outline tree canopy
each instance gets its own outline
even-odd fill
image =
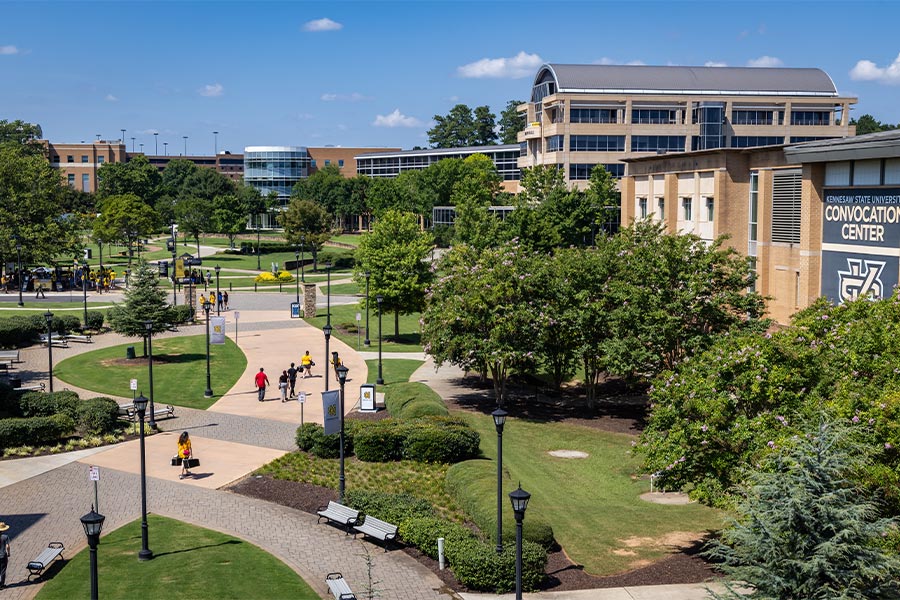
[[[499,132],[499,140],[501,144],[513,144],[517,143],[517,134],[525,129],[526,121],[526,117],[524,113],[518,113],[517,108],[524,101],[514,100],[510,100],[501,114],[498,122]]]
[[[502,113],[499,125],[495,115],[487,105],[478,106],[473,109],[465,104],[456,104],[447,115],[434,115],[435,126],[428,131],[429,143],[435,148],[447,148],[495,145],[498,141],[498,130],[504,144],[516,143],[516,134],[524,128],[524,119],[516,114],[515,107],[521,102],[510,100]]]
[[[139,239],[145,238],[160,226],[156,211],[134,194],[122,194],[106,197],[100,202],[99,207],[101,214],[93,223],[93,230],[94,238],[105,243],[118,242],[124,243],[129,249],[129,263],[131,262],[135,242]]]
[[[315,267],[316,269],[318,253],[322,246],[332,236],[332,218],[322,206],[311,200],[293,198],[285,211],[278,216],[279,221],[284,229],[285,237],[288,242],[296,245],[302,242],[306,248],[311,248]]]
[[[98,194],[102,197],[130,194],[153,206],[160,192],[160,185],[162,181],[162,177],[157,167],[151,164],[146,156],[139,154],[127,162],[115,162],[105,163],[97,170],[98,184]]]
[[[850,125],[856,127],[856,135],[861,135],[878,132],[892,130],[900,128],[900,124],[894,125],[887,123],[882,123],[869,114],[865,114],[856,119],[850,119]]]
[[[137,337],[146,335],[145,321],[152,321],[152,333],[159,333],[166,330],[172,321],[171,307],[167,304],[167,293],[159,287],[159,281],[157,269],[141,260],[129,274],[129,283],[124,296],[124,302],[115,304],[108,312],[108,321],[113,331],[129,337]]]

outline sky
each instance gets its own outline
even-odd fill
[[[434,115],[446,115],[455,104],[488,105],[497,116],[510,100],[527,100],[536,70],[542,63],[820,67],[831,76],[841,94],[860,98],[852,116],[870,113],[883,122],[900,123],[900,38],[896,33],[900,2],[705,2],[491,1],[223,2],[219,1],[15,2],[0,0],[0,118],[41,124],[45,137],[55,142],[77,142],[124,137],[128,148],[155,154],[154,131],[159,153],[184,154],[208,154],[225,149],[239,154],[245,146],[263,145],[427,148]]]

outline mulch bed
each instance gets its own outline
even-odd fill
[[[632,388],[618,380],[606,380],[598,386],[596,406],[591,410],[577,390],[542,391],[542,382],[528,377],[511,380],[508,384],[509,400],[504,408],[511,416],[541,421],[570,423],[605,431],[635,435],[643,430],[647,417],[645,388]],[[581,565],[574,564],[560,547],[554,548],[548,553],[547,578],[540,589],[556,591],[650,585],[698,583],[717,578],[719,574],[710,563],[700,556],[704,541],[699,541],[687,547],[674,549],[672,553],[650,565],[612,576],[598,577],[584,572]],[[250,476],[229,487],[229,491],[269,501],[314,514],[331,500],[337,500],[337,491],[305,483],[278,480],[263,476]],[[458,382],[473,392],[452,400],[444,399],[449,408],[489,415],[495,408],[492,385],[476,376],[466,376]],[[436,561],[410,546],[402,550],[430,569],[450,588],[457,591],[468,591],[456,581],[449,569],[440,572]],[[389,416],[386,410],[375,413],[355,413],[347,418],[363,420],[380,420]]]

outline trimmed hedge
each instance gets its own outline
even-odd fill
[[[78,316],[70,314],[53,315],[51,326],[51,330],[56,333],[63,335],[75,330],[81,330],[81,321]],[[38,333],[46,333],[47,329],[47,325],[46,320],[43,314],[37,314],[26,317],[32,322],[32,326],[35,327]]]
[[[180,304],[170,308],[171,320],[176,324],[186,323],[190,321],[193,313],[190,305]]]
[[[20,413],[24,418],[50,416],[57,414],[64,414],[75,420],[79,401],[79,397],[77,393],[70,391],[60,391],[51,393],[41,392],[25,392],[19,399]]]
[[[86,329],[95,330],[100,330],[103,326],[105,318],[103,313],[98,311],[89,311],[87,314],[87,318]]]
[[[46,323],[41,316],[41,323],[26,316],[14,316],[0,319],[0,346],[7,348],[12,348],[30,343],[32,340],[36,339],[38,335],[46,330]]]
[[[52,416],[26,418],[13,418],[0,420],[0,448],[7,448],[21,446],[37,446],[54,444],[63,438],[72,436],[75,432],[75,420],[64,414],[56,414]]]
[[[307,423],[297,428],[296,441],[299,449],[306,451],[320,458],[338,458],[340,453],[340,434],[325,435],[323,427],[314,423]],[[353,428],[345,426],[345,456],[352,454],[353,450]]]
[[[96,397],[79,402],[76,411],[77,430],[83,434],[103,434],[118,430],[118,404],[115,400],[105,397]]]
[[[431,517],[435,514],[432,507],[428,501],[420,499],[408,494],[394,494],[379,492],[351,490],[345,494],[345,503],[358,510],[365,515],[371,515],[379,519],[392,523],[400,523],[409,519],[421,517]]]
[[[5,417],[16,417],[21,416],[19,405],[19,400],[20,394],[13,389],[7,382],[0,382],[0,418]]]
[[[354,433],[354,447],[356,456],[362,461],[369,462],[386,462],[398,460],[403,456],[403,446],[406,433],[394,419],[386,419],[381,421],[361,422],[356,426]]]
[[[458,463],[449,468],[446,477],[446,489],[464,511],[482,531],[489,533],[494,541],[496,533],[496,500],[497,466],[496,461],[478,460],[470,460]],[[530,512],[523,525],[523,538],[546,548],[552,547],[554,541],[552,527],[537,513]],[[503,539],[515,539],[515,522],[511,511],[504,511]]]
[[[448,416],[449,412],[440,396],[426,385],[418,382],[403,382],[386,386],[385,397],[385,405],[391,416],[397,419],[410,419],[427,416]]]
[[[380,421],[359,422],[354,425],[353,442],[356,455],[361,460],[368,462],[383,462],[406,459],[420,462],[453,463],[479,456],[480,435],[461,420],[447,417],[429,417],[406,421],[399,421],[395,419],[387,419]]]

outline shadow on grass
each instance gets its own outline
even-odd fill
[[[229,545],[237,545],[245,543],[239,540],[232,539],[216,544],[210,544],[166,552],[156,553],[155,556],[157,557],[190,552],[203,549]]]

